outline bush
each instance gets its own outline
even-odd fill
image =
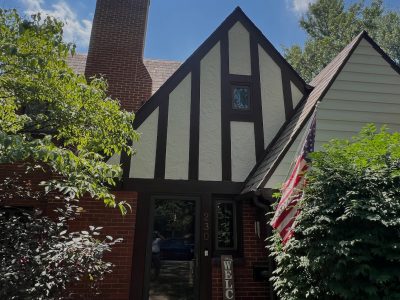
[[[307,176],[308,184],[305,190],[305,195],[300,204],[301,211],[295,229],[295,236],[283,247],[277,235],[272,237],[271,252],[277,264],[272,280],[276,291],[282,300],[311,299],[400,299],[400,133],[389,134],[384,127],[379,133],[373,125],[369,125],[356,137],[351,141],[332,141],[324,147],[324,151],[311,154],[312,167]]]
[[[74,232],[70,230],[69,223],[75,219],[79,212],[78,201],[70,199],[64,196],[47,195],[43,192],[35,190],[12,177],[0,182],[0,203],[10,197],[28,198],[34,200],[47,200],[51,197],[60,203],[60,207],[56,209],[53,218],[46,217],[38,210],[30,210],[13,207],[2,207],[0,213],[0,299],[45,299],[49,300],[56,299],[63,299],[68,296],[66,289],[69,285],[81,280],[88,282],[95,293],[98,282],[102,280],[106,274],[111,272],[113,265],[104,260],[104,255],[111,250],[112,246],[122,240],[118,239],[114,240],[110,237],[99,239],[101,227],[90,226],[86,231]]]

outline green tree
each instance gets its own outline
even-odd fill
[[[51,201],[59,203],[55,219],[50,219],[35,211],[28,214],[24,212],[12,217],[5,213],[0,213],[0,298],[15,299],[59,299],[67,284],[83,278],[101,279],[103,274],[110,270],[111,265],[103,261],[103,256],[115,242],[108,240],[98,240],[99,228],[92,227],[83,232],[70,232],[68,226],[70,220],[74,219],[79,212],[77,201],[84,195],[89,195],[111,207],[118,207],[124,215],[129,205],[123,201],[117,202],[111,190],[122,173],[119,165],[114,166],[106,163],[107,158],[125,151],[131,153],[130,141],[137,141],[138,135],[132,127],[134,114],[121,110],[119,102],[106,96],[107,84],[103,78],[94,78],[89,82],[81,75],[76,75],[66,62],[68,55],[74,55],[75,46],[64,42],[62,36],[63,24],[54,18],[35,15],[30,18],[21,18],[15,10],[0,10],[0,167],[8,178],[0,178],[0,206],[4,206],[10,199]],[[37,184],[34,178],[39,174],[44,174],[46,179]]]
[[[29,20],[21,19],[17,12],[0,10],[0,163],[12,163],[23,162],[27,168],[42,168],[61,176],[43,183],[47,191],[57,191],[77,198],[87,193],[111,206],[118,205],[125,212],[124,204],[116,203],[110,188],[121,173],[121,167],[105,164],[105,158],[124,151],[131,152],[128,140],[137,140],[138,135],[132,128],[134,114],[121,110],[118,101],[106,96],[107,83],[100,77],[87,82],[84,76],[75,74],[66,62],[67,55],[74,55],[74,45],[64,43],[62,37],[62,23],[49,17],[41,21],[40,15],[35,15]]]
[[[345,6],[344,0],[320,0],[309,6],[309,11],[300,19],[300,27],[305,30],[307,37],[304,47],[297,45],[284,49],[284,56],[288,61],[303,77],[306,81],[310,81],[354,38],[363,30],[366,30],[375,41],[398,63],[400,62],[400,14],[396,11],[385,10],[383,0],[372,0],[369,5],[365,5],[363,0],[349,6]]]
[[[400,276],[400,133],[390,134],[384,129],[377,133],[374,126],[370,125],[351,141],[332,141],[324,147],[324,151],[312,154],[312,167],[307,176],[308,181],[304,198],[300,204],[301,212],[297,220],[294,237],[283,247],[278,235],[274,235],[271,239],[273,243],[270,249],[277,263],[272,280],[277,293],[283,300],[326,299],[400,299],[400,288],[398,284]]]

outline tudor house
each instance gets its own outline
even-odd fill
[[[97,0],[89,51],[70,58],[68,63],[78,72],[89,77],[101,73],[109,80],[109,94],[119,99],[123,108],[136,112],[135,128],[142,134],[140,142],[133,145],[137,152],[133,157],[123,154],[111,158],[109,162],[122,165],[124,174],[116,193],[118,199],[127,200],[132,206],[133,212],[125,217],[95,201],[88,199],[81,202],[87,211],[76,223],[77,227],[92,224],[104,227],[112,236],[124,237],[124,242],[116,246],[109,259],[117,265],[114,271],[101,285],[101,299],[224,299],[221,266],[220,255],[232,255],[235,299],[275,299],[267,279],[273,269],[264,242],[269,233],[264,216],[272,200],[271,193],[285,180],[308,121],[317,107],[316,148],[333,138],[350,138],[367,123],[386,124],[393,130],[400,130],[400,69],[365,32],[361,33],[309,84],[301,78],[239,7],[235,10],[184,63],[144,59],[143,55],[149,0]],[[96,299],[83,288],[76,287],[76,298]]]

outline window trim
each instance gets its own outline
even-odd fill
[[[213,249],[213,256],[216,257],[222,255],[231,255],[234,257],[243,257],[242,244],[243,244],[242,239],[243,224],[242,223],[242,211],[241,202],[235,200],[229,197],[221,197],[213,199],[213,226],[212,231],[213,239],[212,237]],[[217,214],[217,205],[220,203],[233,203],[234,213],[233,217],[234,219],[233,226],[234,224],[234,248],[227,248],[219,247],[217,239],[218,237],[217,231],[218,227]]]
[[[220,251],[236,251],[238,242],[237,239],[237,210],[235,201],[219,199],[215,201],[215,212],[214,216],[215,228],[214,234],[215,250]],[[220,247],[218,244],[218,219],[217,208],[218,204],[232,204],[233,212],[232,217],[233,215],[233,247]]]
[[[231,83],[231,107],[232,111],[236,112],[247,113],[252,111],[252,96],[251,85],[248,83]],[[248,103],[248,108],[244,109],[236,108],[234,106],[234,90],[237,88],[247,88],[248,92],[248,98],[249,96]]]

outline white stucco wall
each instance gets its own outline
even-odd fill
[[[291,165],[296,157],[299,147],[300,141],[304,138],[304,134],[305,130],[303,129],[290,148],[285,156],[280,163],[267,183],[265,187],[268,188],[280,188],[282,184],[287,178]]]
[[[228,32],[229,40],[229,70],[230,74],[251,75],[251,69],[250,46],[250,37],[249,33],[240,22],[236,22],[233,26]]]
[[[165,174],[165,179],[188,179],[189,153],[190,125],[191,90],[191,74],[189,74],[175,89],[169,96],[168,128],[167,135],[166,159]]]
[[[263,118],[264,140],[265,147],[267,147],[275,136],[285,121],[284,95],[283,95],[281,69],[280,68],[265,51],[261,46],[258,47],[259,55],[260,76],[261,88],[261,94]]]
[[[118,165],[120,164],[120,160],[121,156],[120,154],[114,154],[113,156],[108,159],[107,164],[112,165]]]
[[[291,83],[291,87],[292,99],[293,107],[294,109],[303,97],[303,94],[292,81]]]
[[[218,181],[222,180],[221,136],[221,70],[220,45],[218,42],[201,61],[200,66],[200,98],[199,153],[199,180],[203,180]]]
[[[157,135],[158,118],[159,112],[159,108],[156,108],[150,115],[142,124],[137,130],[141,135],[139,143],[135,143],[134,147],[137,151],[136,155],[133,156],[131,161],[130,176],[132,178],[154,178],[155,162],[156,153]]]
[[[256,162],[255,144],[254,127],[254,123],[250,122],[239,122],[233,121],[230,123],[231,129],[231,147],[232,169],[232,181],[237,182],[243,182],[246,178],[254,166]]]

